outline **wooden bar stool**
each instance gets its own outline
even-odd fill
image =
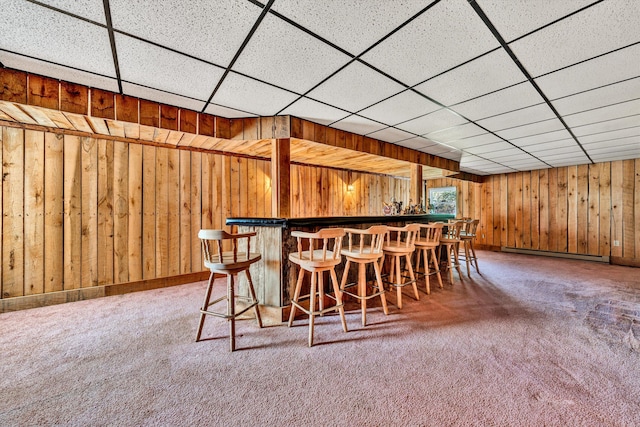
[[[341,255],[342,239],[345,234],[344,228],[326,228],[314,233],[299,231],[292,231],[291,236],[297,238],[297,251],[289,253],[289,260],[298,265],[300,269],[291,305],[291,311],[288,324],[290,328],[294,321],[296,309],[300,309],[309,316],[309,333],[308,344],[310,348],[313,344],[314,320],[315,316],[324,314],[329,311],[338,311],[341,318],[343,330],[347,332],[347,327],[342,300],[342,296],[335,271],[335,266],[341,262]],[[329,271],[334,292],[335,305],[328,307],[323,307],[324,293],[322,276],[324,271]],[[311,272],[311,287],[308,295],[300,295],[305,271]],[[304,299],[309,299],[308,309],[301,304]],[[318,302],[319,308],[315,309]]]
[[[474,243],[477,233],[477,229],[479,224],[479,220],[471,220],[465,221],[464,226],[460,233],[460,239],[462,243],[464,252],[463,256],[465,260],[467,269],[467,273],[470,278],[470,268],[472,261],[475,265],[476,271],[480,272],[479,271],[477,261],[477,257],[475,252]]]
[[[430,275],[436,274],[439,282],[439,287],[443,288],[442,280],[436,250],[440,244],[440,239],[444,225],[445,224],[436,222],[437,223],[420,224],[420,230],[415,241],[416,251],[416,266],[415,270],[416,274],[422,274],[425,278],[426,292],[430,295]],[[420,266],[421,254],[424,266],[422,273],[419,273]],[[434,270],[430,272],[430,263],[433,263]]]
[[[447,225],[447,229],[440,239],[440,246],[445,248],[446,264],[446,269],[449,273],[451,283],[453,283],[453,268],[457,269],[460,278],[462,278],[458,256],[460,241],[460,232],[464,224],[463,220],[448,223]]]
[[[384,313],[388,315],[388,309],[380,271],[379,260],[383,255],[382,247],[387,230],[387,227],[383,225],[369,227],[367,230],[357,229],[344,229],[348,237],[348,246],[342,248],[341,254],[345,256],[346,262],[340,286],[341,291],[359,300],[361,304],[362,318],[362,325],[366,327],[366,310],[367,300],[379,296],[381,300]],[[375,282],[370,286],[375,290],[373,294],[367,295],[366,265],[372,263],[375,273]],[[358,283],[346,284],[351,263],[358,263]],[[345,290],[351,287],[357,285],[357,294]]]
[[[402,287],[412,285],[414,291],[415,299],[419,301],[419,296],[414,272],[411,261],[411,255],[415,250],[415,239],[420,228],[420,224],[410,224],[403,227],[394,227],[388,226],[385,240],[383,247],[384,256],[380,260],[380,268],[381,272],[386,257],[390,257],[391,261],[389,279],[386,283],[396,288],[396,303],[398,308],[402,309]],[[405,269],[403,273],[401,268],[401,258],[405,258]],[[409,277],[403,274],[408,271]],[[406,282],[405,279],[411,279]]]
[[[200,318],[196,338],[196,342],[200,340],[206,314],[224,318],[230,322],[230,350],[235,351],[235,319],[253,307],[259,328],[262,328],[262,324],[258,304],[249,269],[253,263],[260,261],[262,254],[250,252],[250,238],[256,235],[256,233],[230,234],[223,230],[204,229],[199,231],[198,236],[201,240],[204,264],[211,272],[204,301],[200,313]],[[210,302],[213,286],[215,273],[227,275],[227,295]],[[236,296],[235,291],[234,276],[243,271],[245,272],[251,297]],[[223,301],[227,301],[227,308],[226,313],[211,311],[208,307]],[[248,305],[236,313],[236,299],[246,301]],[[225,240],[231,241],[232,251],[223,251],[223,244]],[[241,239],[246,239],[246,250],[240,250],[238,244]]]

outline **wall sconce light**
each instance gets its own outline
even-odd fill
[[[354,190],[354,186],[352,184],[348,184],[350,185],[347,185],[347,192],[353,192]]]

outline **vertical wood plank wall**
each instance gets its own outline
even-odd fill
[[[3,178],[0,193],[2,198],[0,295],[3,299],[111,284],[128,283],[203,271],[198,233],[199,228],[223,228],[227,216],[271,217],[270,161],[93,138],[0,126],[0,156]],[[374,215],[382,213],[382,202],[409,193],[409,180],[384,176],[293,164],[291,177],[293,216]],[[353,185],[353,192],[346,191],[349,184]]]
[[[488,176],[482,184],[450,179],[427,180],[427,188],[455,186],[458,192],[458,216],[467,216],[480,219],[477,243],[494,248],[505,246],[526,249],[585,255],[610,256],[613,262],[634,265],[640,264],[640,159],[600,163]]]

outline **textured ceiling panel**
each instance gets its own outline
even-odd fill
[[[544,92],[549,99],[554,99],[617,82],[639,76],[638,67],[640,63],[640,44],[632,46],[556,72],[537,78],[536,82]]]
[[[372,133],[368,134],[369,137],[380,140],[393,143],[413,138],[414,135],[401,130],[389,127]]]
[[[604,107],[594,109],[575,114],[567,115],[564,118],[568,126],[579,126],[584,125],[598,121],[615,119],[628,116],[636,115],[640,115],[640,99],[635,99],[637,100],[628,101]]]
[[[435,141],[448,143],[451,145],[461,148],[463,148],[457,143],[466,140],[464,138],[476,136],[486,133],[483,129],[472,123],[465,123],[465,124],[438,131],[432,132],[426,135],[429,138]]]
[[[589,144],[597,142],[606,141],[615,141],[621,138],[625,138],[637,136],[640,136],[640,122],[637,126],[627,127],[622,129],[613,131],[581,136],[577,139],[583,144]]]
[[[638,41],[638,22],[640,22],[640,6],[630,4],[629,0],[608,0],[595,5],[580,13],[567,18],[509,45],[528,71],[534,77],[611,51],[615,49]],[[607,69],[602,69],[599,73],[606,73]],[[620,14],[621,9],[626,12]]]
[[[325,77],[344,66],[351,58],[315,38],[280,19],[268,14],[247,45],[242,55],[234,65],[233,70],[302,94],[308,91]],[[267,67],[262,66],[267,63],[271,65]]]
[[[552,119],[515,127],[499,131],[495,133],[508,140],[514,140],[520,138],[544,134],[560,130],[565,129],[564,125],[557,119]]]
[[[593,0],[573,0],[569,1],[547,0],[538,0],[534,1],[526,0],[476,0],[485,13],[489,16],[492,22],[505,40],[509,42],[514,39],[563,17],[593,2]],[[517,20],[513,18],[517,16]]]
[[[123,85],[124,92],[132,96],[165,104],[190,109],[196,111],[201,111],[205,104],[204,101],[200,101],[165,92],[124,82]],[[246,116],[245,112],[242,116]]]
[[[363,110],[359,114],[366,117],[394,125],[437,110],[441,108],[436,104],[410,90],[407,90]]]
[[[366,118],[361,117],[356,115],[351,115],[337,122],[332,124],[331,127],[343,130],[362,135],[366,135],[370,133],[378,131],[387,127],[387,126],[371,120]]]
[[[552,101],[553,105],[560,114],[566,115],[607,105],[631,100],[640,98],[640,76],[626,81],[610,85],[571,96],[561,98]]]
[[[102,24],[106,24],[105,14],[104,13],[103,0],[39,0],[43,3],[55,8],[63,10],[73,14]]]
[[[497,131],[511,128],[545,120],[557,117],[556,116],[548,105],[544,103],[495,116],[487,119],[477,121],[478,124],[492,131]]]
[[[331,105],[339,106],[351,112],[356,112],[369,106],[383,99],[405,90],[401,85],[387,78],[358,62],[354,62],[309,93],[308,96],[317,100],[325,102]]]
[[[498,43],[487,28],[478,18],[466,0],[451,0],[440,2],[431,8],[428,13],[423,14],[364,55],[363,60],[394,76],[407,85],[413,86],[437,74],[471,59],[497,47]]]
[[[565,129],[556,131],[548,132],[540,134],[517,138],[512,139],[509,141],[520,147],[524,147],[533,145],[567,139],[571,139],[571,134]]]
[[[619,130],[631,127],[637,127],[640,123],[640,115],[635,115],[635,116],[603,121],[590,124],[572,127],[572,131],[577,137],[612,131]]]
[[[6,0],[0,8],[0,48],[24,55],[90,72],[96,73],[109,77],[116,77],[107,30],[103,28],[25,1],[13,0]]]
[[[347,112],[307,98],[301,98],[281,112],[282,115],[292,115],[303,119],[312,121],[319,124],[328,125],[349,115]]]
[[[252,109],[252,113],[263,116],[269,116],[274,115],[296,99],[297,95],[259,82],[231,72],[226,78],[215,95],[212,101],[218,104],[241,110],[249,105]]]
[[[465,152],[490,157],[492,156],[492,153],[497,153],[501,152],[505,150],[510,150],[514,147],[507,142],[501,140],[496,142],[465,148]]]
[[[444,129],[466,123],[467,121],[459,116],[445,109],[442,109],[404,123],[395,126],[406,131],[425,135],[439,129]]]
[[[224,72],[222,69],[174,52],[151,45],[129,37],[116,34],[115,38],[119,51],[119,60],[122,79],[130,83],[141,84],[162,90],[206,101]],[[176,79],[175,75],[181,75],[182,79]]]
[[[158,0],[150,2],[123,0],[110,0],[113,28],[214,63],[223,67],[227,67],[249,33],[255,21],[261,13],[261,9],[247,1],[223,0],[200,2],[190,7],[183,0]]]
[[[532,85],[526,82],[490,94],[482,97],[453,106],[452,109],[472,120],[478,120],[518,109],[540,104],[544,101]]]
[[[415,87],[419,91],[445,105],[451,105],[504,88],[511,85],[525,81],[525,77],[508,55],[503,49],[498,49],[451,71],[429,80]]]
[[[360,54],[394,29],[432,3],[432,0],[404,0],[391,2],[387,1],[380,2],[355,0],[325,1],[278,0],[274,3],[273,10],[294,21],[317,34],[321,37],[355,55]]]

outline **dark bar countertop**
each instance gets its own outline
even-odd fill
[[[314,227],[323,226],[345,226],[361,224],[376,224],[388,222],[403,222],[407,223],[418,222],[425,223],[429,222],[444,221],[454,217],[453,215],[431,214],[423,214],[419,215],[403,215],[381,216],[346,216],[324,217],[286,218],[272,218],[240,217],[228,218],[225,225],[248,226],[277,227],[282,228],[292,228],[312,226]]]

